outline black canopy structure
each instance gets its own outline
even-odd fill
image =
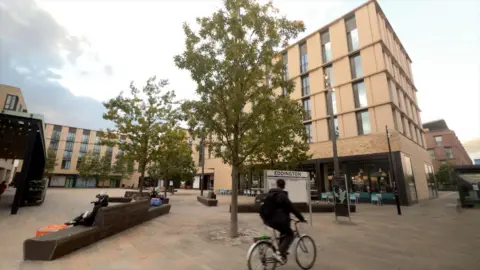
[[[43,115],[5,110],[0,112],[0,158],[5,159],[18,159],[23,160],[23,165],[21,171],[17,172],[13,181],[16,187],[16,191],[11,210],[11,214],[16,214],[21,206],[25,205],[25,201],[37,201],[39,191],[42,202],[45,195],[46,185],[41,184],[38,188],[38,181],[44,184],[43,176],[46,160],[46,152],[45,145]]]
[[[454,167],[456,177],[460,200],[462,207],[469,205],[480,205],[480,165],[461,165]]]

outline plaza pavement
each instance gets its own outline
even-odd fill
[[[10,216],[7,208],[8,194],[0,202],[0,269],[45,270],[100,270],[109,269],[120,270],[155,269],[178,270],[246,270],[246,253],[251,243],[251,237],[261,232],[271,233],[262,224],[257,214],[239,214],[239,226],[243,236],[231,241],[227,236],[229,221],[228,207],[230,196],[219,196],[219,207],[209,208],[199,204],[196,200],[197,192],[181,191],[171,197],[172,208],[171,213],[118,234],[52,262],[22,262],[22,244],[24,239],[34,236],[36,229],[44,225],[61,223],[86,210],[92,209],[90,203],[99,189],[49,189],[46,202],[42,206],[21,208],[18,215]],[[433,270],[479,269],[480,261],[480,211],[476,210],[457,212],[455,206],[456,194],[443,194],[441,198],[403,209],[403,216],[397,216],[395,206],[375,206],[362,204],[352,218],[355,225],[335,224],[333,214],[314,214],[313,227],[303,226],[305,232],[314,238],[318,247],[317,262],[313,269],[332,270],[374,270],[378,269]],[[288,270],[299,269],[291,257],[289,264],[278,269]],[[121,189],[107,189],[110,196],[121,196],[125,191]],[[240,197],[240,201],[249,201],[253,198]]]

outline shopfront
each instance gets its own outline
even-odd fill
[[[394,187],[392,176],[394,176],[398,184],[400,199],[402,205],[409,205],[418,202],[415,180],[410,159],[407,155],[395,151],[392,155],[393,170],[390,169],[387,153],[383,153],[343,157],[339,158],[341,174],[346,174],[348,186],[350,193],[356,193],[359,198],[359,202],[367,203],[371,203],[371,198],[381,194],[383,204],[395,204]],[[333,179],[334,170],[332,158],[310,160],[298,166],[296,170],[307,171],[312,175],[312,190],[318,190],[318,193],[325,193],[332,192],[334,184]]]

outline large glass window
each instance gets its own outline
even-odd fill
[[[453,159],[454,157],[453,152],[451,147],[446,147],[444,148],[445,156],[448,159]]]
[[[435,136],[434,138],[437,146],[443,146],[443,140],[442,136]]]
[[[325,67],[323,71],[324,77],[326,80],[325,82],[326,88],[333,87],[334,85],[334,78],[333,67],[334,66],[330,65],[326,67]]]
[[[311,143],[313,142],[312,131],[312,124],[310,123],[306,124],[305,123],[305,127],[308,137],[308,142]]]
[[[363,73],[361,59],[360,54],[357,54],[350,57],[350,66],[352,79],[355,79],[363,76]]]
[[[364,82],[362,81],[361,81],[353,84],[355,108],[360,108],[368,106],[367,101],[367,96]]]
[[[19,99],[18,96],[12,95],[7,95],[6,100],[4,105],[4,109],[7,110],[16,110],[18,103]]]
[[[435,160],[436,159],[435,154],[435,150],[433,149],[428,149],[428,151],[432,160]]]
[[[302,96],[306,96],[310,95],[310,88],[309,77],[308,75],[301,77],[302,91]]]
[[[326,31],[321,33],[322,54],[323,62],[324,63],[326,63],[332,61],[332,54],[331,47],[330,38],[328,30]]]
[[[67,140],[65,141],[69,142],[73,142],[75,141],[75,137],[76,129],[74,128],[69,128],[69,130],[67,136]]]
[[[370,134],[371,130],[370,120],[368,110],[364,110],[366,111],[361,111],[356,113],[357,121],[358,134],[361,135],[363,135]]]
[[[308,68],[308,58],[307,49],[307,45],[308,44],[304,43],[300,45],[300,69],[301,73],[303,73],[307,72]]]
[[[404,174],[405,185],[411,201],[416,201],[418,200],[416,189],[415,180],[413,173],[413,170],[410,157],[409,157],[402,153],[402,156],[403,162],[402,162]]]
[[[348,48],[349,52],[356,50],[358,50],[359,46],[359,42],[358,31],[356,24],[356,21],[355,16],[351,16],[345,20],[346,29],[347,33],[347,38]]]
[[[70,167],[71,161],[69,160],[62,160],[61,168],[64,169],[70,169]]]
[[[65,150],[67,151],[71,151],[69,152],[73,151],[73,149],[74,143],[72,142],[66,142]]]
[[[302,100],[303,104],[303,106],[305,113],[304,120],[310,120],[311,118],[311,103],[310,98],[307,98]]]
[[[339,131],[338,120],[336,116],[334,119],[334,132],[337,139],[339,138]],[[330,124],[329,127],[329,137],[330,141],[332,139],[331,137],[330,128]]]

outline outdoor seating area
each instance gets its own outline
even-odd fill
[[[166,204],[156,207],[150,207],[150,200],[138,200],[140,201],[122,203],[106,207],[100,208],[91,227],[80,226],[71,227],[44,235],[25,240],[23,244],[24,260],[33,260],[48,261],[53,260],[86,246],[94,243],[127,229],[131,228],[151,219],[170,213],[171,205]]]
[[[386,204],[395,204],[395,198],[393,193],[361,192],[349,193],[349,197],[350,203],[355,204],[364,203],[368,203],[380,206]],[[324,201],[328,203],[334,203],[334,196],[333,192],[325,192],[321,194],[321,201]]]
[[[203,204],[203,205],[211,207],[212,206],[218,206],[218,201],[216,198],[216,194],[211,191],[210,190],[207,194],[207,196],[197,196],[197,201]]]

